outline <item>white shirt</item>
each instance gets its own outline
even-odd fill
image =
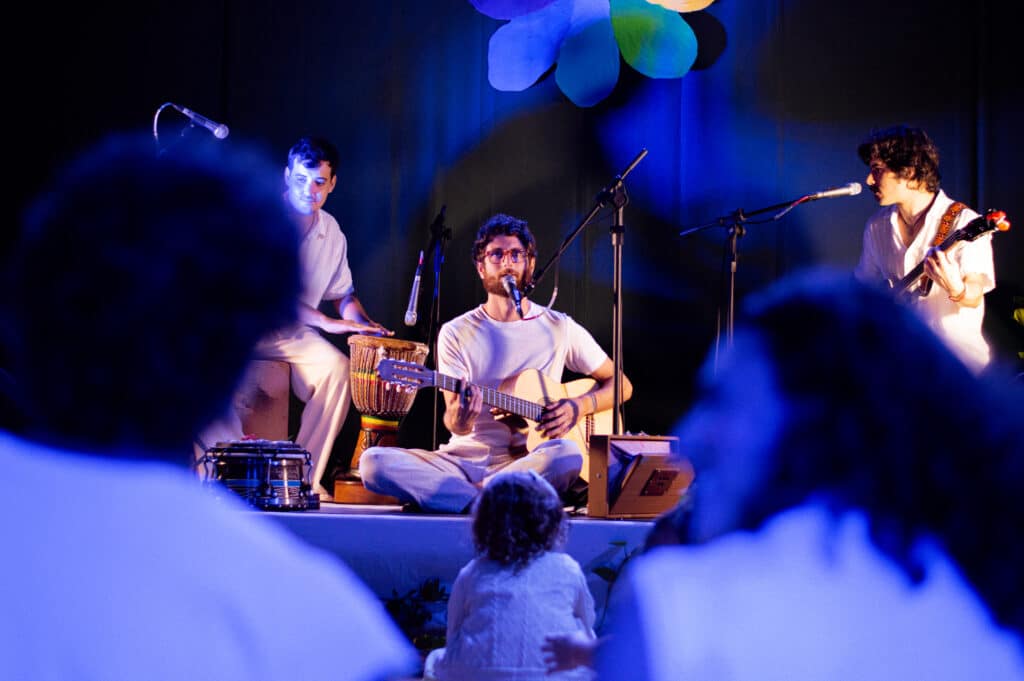
[[[347,259],[347,240],[336,219],[329,213],[321,209],[316,212],[314,223],[300,241],[300,258],[303,286],[303,291],[299,300],[315,309],[323,300],[335,300],[351,293],[354,289],[352,276]]]
[[[1024,643],[1012,633],[999,627],[952,562],[932,546],[921,546],[926,578],[917,586],[870,542],[865,515],[850,512],[836,519],[820,506],[808,505],[778,515],[756,533],[734,532],[700,547],[660,546],[630,562],[614,588],[611,632],[598,654],[599,677],[604,681],[891,681],[895,679],[927,679],[931,681],[1024,680]]]
[[[98,681],[175,680],[258,681],[322,679],[371,680],[416,670],[418,661],[414,650],[387,615],[381,602],[339,560],[307,545],[229,495],[214,496],[189,472],[161,463],[109,460],[51,449],[0,433],[0,458],[11,483],[5,492],[8,508],[0,517],[0,544],[4,552],[0,580],[0,676],[10,679]]]
[[[497,389],[504,380],[517,375],[528,369],[536,369],[561,384],[564,368],[588,376],[607,359],[607,355],[589,332],[567,315],[534,303],[530,308],[531,315],[525,319],[506,322],[497,321],[488,316],[480,305],[441,326],[438,341],[438,368],[441,373],[488,388]],[[482,447],[504,449],[525,444],[525,436],[519,433],[512,434],[509,428],[495,420],[486,407],[475,422],[473,431],[465,435],[454,435],[442,449],[469,449]],[[511,442],[510,437],[523,440]]]
[[[569,554],[553,551],[539,555],[519,572],[484,558],[475,558],[462,568],[453,586],[448,605],[447,638],[444,656],[436,670],[440,681],[582,681],[592,678],[592,673],[584,668],[547,676],[541,649],[546,635],[583,632],[592,639],[595,616],[593,599],[579,564]]]
[[[863,236],[863,248],[855,274],[861,281],[876,284],[889,280],[894,283],[902,278],[923,261],[937,234],[942,217],[953,201],[940,189],[924,219],[924,223],[909,246],[904,246],[900,237],[897,206],[882,207],[867,221]],[[990,363],[990,349],[982,333],[984,299],[977,308],[962,306],[948,299],[948,292],[934,284],[925,298],[915,298],[914,307],[925,321],[966,365],[977,373]],[[962,273],[981,275],[984,294],[996,286],[991,242],[992,236],[988,234],[972,242],[960,242],[948,249],[947,254],[958,263]],[[954,223],[949,233],[961,228],[980,215],[966,207]]]

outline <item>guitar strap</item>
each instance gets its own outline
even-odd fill
[[[933,240],[932,245],[936,247],[940,246],[947,236],[956,220],[959,216],[966,206],[963,202],[954,201],[946,210],[942,217],[935,237]],[[922,275],[922,280],[917,293],[922,297],[927,296],[930,292],[932,284],[932,280],[925,275]]]
[[[932,245],[937,246],[941,245],[945,239],[957,218],[966,207],[965,203],[959,202],[953,202],[947,209],[941,219],[940,224]]]

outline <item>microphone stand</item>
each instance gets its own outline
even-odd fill
[[[177,138],[165,147],[161,147],[158,131],[158,125],[159,117],[163,110],[174,105],[172,102],[165,102],[158,108],[154,114],[152,127],[154,140],[157,148],[157,158],[162,158],[176,145],[182,142],[185,138],[189,130],[196,126],[191,124],[183,128]]]
[[[726,348],[731,347],[733,340],[735,309],[735,282],[738,265],[738,246],[739,238],[745,235],[749,218],[769,212],[780,211],[768,219],[749,223],[756,224],[778,220],[798,205],[814,199],[814,195],[805,195],[794,200],[776,204],[748,212],[740,208],[731,213],[702,224],[686,228],[678,234],[682,237],[715,226],[728,226],[726,252],[728,256],[728,270],[726,296],[728,303],[726,309]],[[714,348],[714,368],[717,373],[721,336],[722,296],[720,292]]]
[[[647,154],[647,149],[642,149],[626,168],[613,179],[612,183],[600,191],[595,200],[595,205],[583,220],[566,238],[556,252],[543,267],[535,272],[531,280],[524,288],[524,294],[529,295],[552,264],[559,259],[571,243],[586,226],[590,223],[600,210],[609,205],[614,206],[613,223],[610,229],[613,251],[613,348],[612,352],[614,368],[613,383],[613,418],[612,435],[618,435],[623,433],[622,394],[622,251],[625,231],[624,218],[624,208],[629,201],[623,181]]]
[[[447,243],[452,237],[452,232],[447,226],[445,221],[446,205],[442,205],[438,215],[431,226],[431,241],[426,250],[433,253],[432,257],[434,269],[434,283],[428,325],[428,343],[435,370],[437,366],[437,339],[439,332],[441,270],[444,262],[444,256]],[[432,442],[432,449],[436,450],[438,446],[438,423],[440,391],[435,388],[433,399]]]
[[[159,107],[154,114],[153,121],[153,134],[155,142],[158,148],[159,149],[158,120],[160,115],[163,110],[169,106],[171,106],[171,102],[166,102]]]
[[[166,102],[159,107],[154,114],[153,121],[153,135],[157,150],[157,157],[160,158],[164,156],[169,149],[181,141],[185,134],[185,130],[182,131],[178,138],[169,145],[165,147],[161,147],[158,131],[158,125],[159,117],[163,110],[168,107],[174,105],[170,102]]]

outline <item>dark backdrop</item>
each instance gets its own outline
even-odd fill
[[[717,226],[680,239],[680,230],[741,208],[749,211],[865,177],[854,148],[870,129],[902,122],[926,127],[941,148],[944,189],[977,209],[1000,208],[1022,221],[1021,91],[1008,3],[897,0],[833,3],[810,0],[720,1],[690,18],[700,39],[699,67],[680,80],[649,81],[624,65],[615,93],[593,109],[578,109],[559,92],[551,74],[521,94],[495,91],[487,82],[487,40],[501,23],[479,14],[468,1],[295,3],[268,2],[173,3],[159,0],[147,3],[82,3],[63,10],[44,5],[22,10],[23,19],[6,22],[8,165],[13,191],[4,244],[6,248],[25,199],[47,186],[53,166],[115,128],[150,129],[157,107],[171,100],[231,126],[227,144],[243,141],[260,145],[281,160],[296,137],[312,133],[332,137],[344,155],[338,186],[326,205],[346,230],[358,293],[373,316],[406,339],[426,340],[427,328],[402,325],[417,254],[429,241],[428,225],[443,204],[453,236],[441,277],[440,315],[443,322],[483,300],[467,254],[475,228],[495,211],[528,218],[540,242],[542,264],[593,206],[594,195],[644,147],[650,153],[629,177],[623,264],[624,364],[637,389],[625,412],[627,430],[667,433],[690,401],[696,370],[715,336],[725,231]],[[862,224],[876,206],[869,193],[807,204],[774,223],[751,226],[739,245],[737,299],[803,265],[828,264],[852,269],[858,256]],[[559,264],[556,307],[573,315],[611,352],[612,245],[604,212],[573,243]],[[1006,372],[1012,371],[1024,342],[1011,313],[1023,287],[1020,227],[995,238],[998,289],[989,295],[986,331]],[[430,445],[432,394],[422,392],[403,426],[403,442]],[[162,141],[177,139],[186,121],[169,109],[158,120]],[[354,413],[336,452],[342,459],[354,446]],[[533,297],[546,304],[556,281],[553,267]],[[428,261],[420,315],[426,316],[433,267]]]

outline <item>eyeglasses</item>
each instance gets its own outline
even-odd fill
[[[484,253],[484,257],[491,263],[497,265],[501,264],[504,260],[506,256],[510,259],[512,263],[518,263],[526,257],[527,253],[522,249],[517,248],[506,250],[500,248],[496,248]]]

